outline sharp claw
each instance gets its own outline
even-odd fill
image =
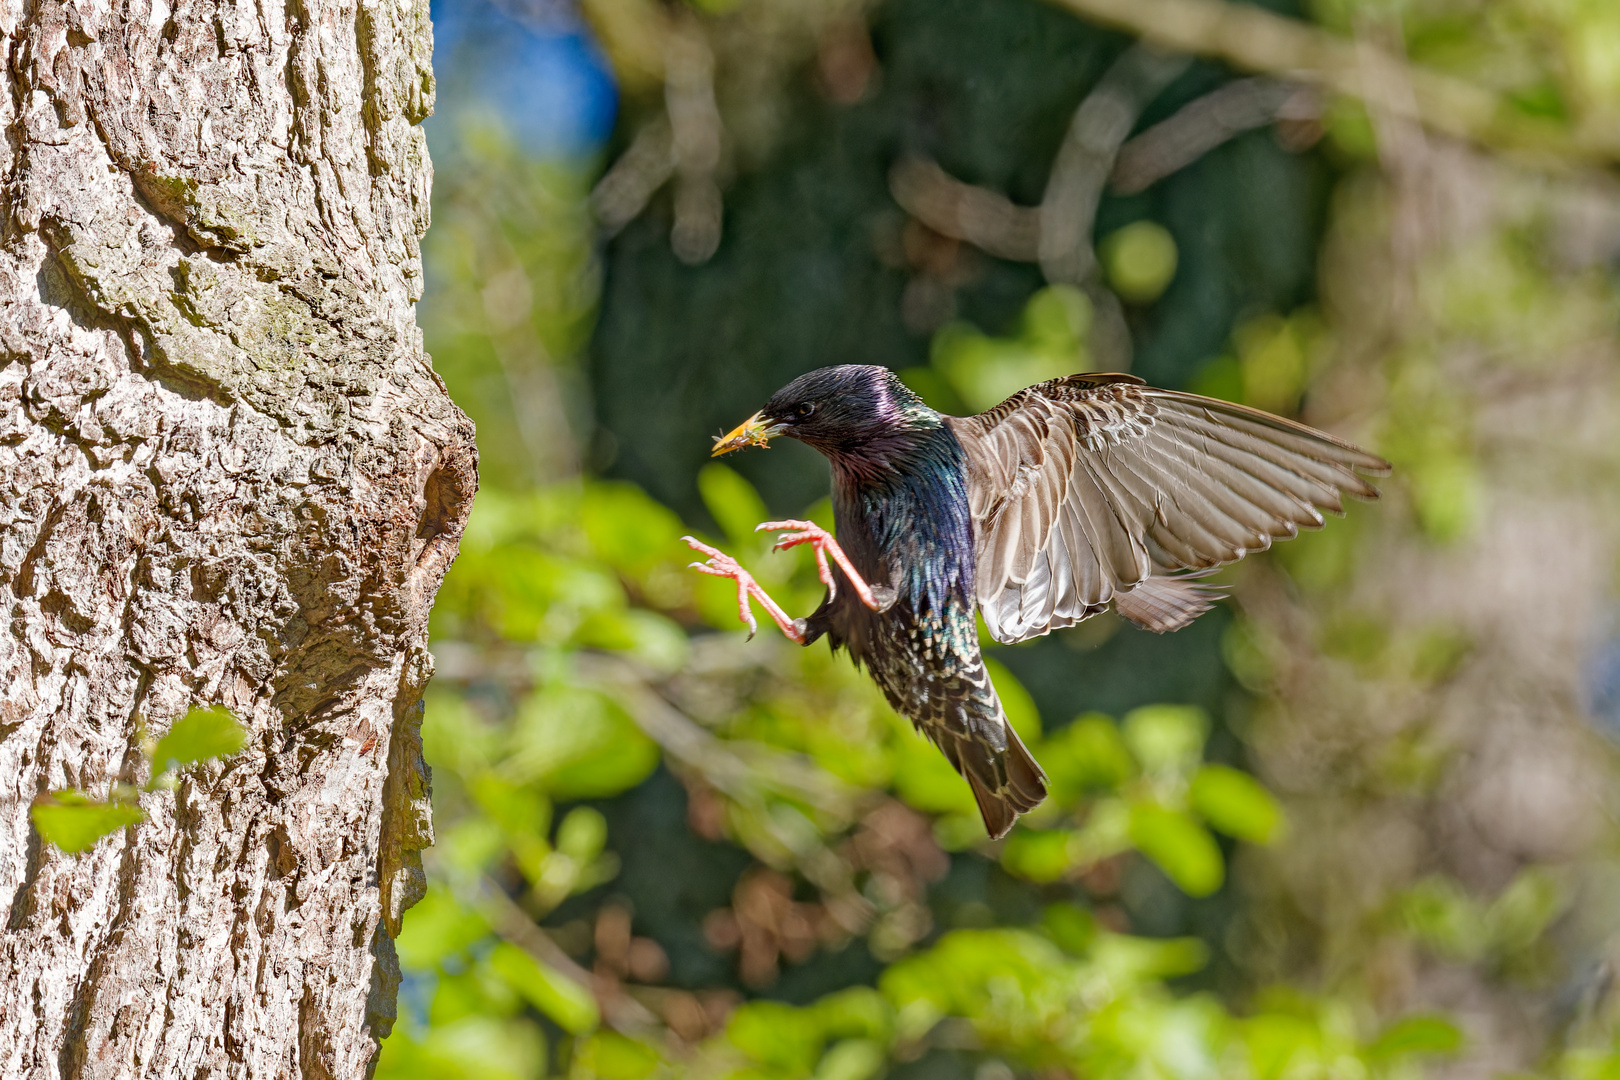
[[[747,640],[751,641],[758,631],[758,624],[751,611],[750,598],[757,598],[788,638],[803,644],[803,633],[797,633],[792,623],[747,570],[732,557],[689,536],[684,536],[683,540],[692,548],[709,556],[706,561],[689,563],[689,567],[707,574],[731,579],[737,584],[738,618],[749,630]]]

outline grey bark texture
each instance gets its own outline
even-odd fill
[[[418,733],[429,603],[455,552],[476,483],[472,430],[430,368],[414,321],[431,172],[420,125],[432,106],[427,0],[0,0],[5,85],[0,116],[0,630],[0,1077],[360,1077],[392,1022],[397,975],[390,935],[424,886],[417,852],[432,839]],[[149,822],[117,832],[76,858],[42,843],[30,825],[29,804],[45,791],[74,786],[94,797],[148,779],[142,744],[196,704],[225,703],[252,731],[244,753],[188,771],[176,789],[140,795]]]

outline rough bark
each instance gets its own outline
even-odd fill
[[[0,100],[0,460],[0,708],[0,1077],[360,1077],[392,1020],[397,973],[390,934],[423,887],[417,852],[431,837],[418,735],[428,605],[455,551],[476,480],[470,427],[431,370],[414,319],[431,173],[419,124],[432,107],[427,0],[0,0],[6,87]],[[149,818],[74,858],[43,844],[30,826],[29,805],[43,791],[74,786],[94,796],[147,779],[141,737],[158,736],[192,704],[225,703],[252,729],[243,754],[191,770],[176,789],[139,796]]]

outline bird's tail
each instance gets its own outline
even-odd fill
[[[1019,815],[1027,812],[1043,801],[1047,794],[1046,777],[1003,714],[1000,723],[1005,735],[1005,748],[995,749],[978,739],[962,739],[957,743],[956,765],[968,782],[975,798],[989,836],[997,840],[1009,831]]]

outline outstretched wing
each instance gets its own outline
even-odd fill
[[[967,452],[969,501],[975,530],[977,598],[991,634],[998,641],[1015,642],[1073,624],[1115,603],[1120,613],[1154,630],[1176,629],[1207,608],[1218,591],[1192,580],[1203,572],[1323,524],[1322,510],[1342,514],[1342,494],[1377,499],[1378,490],[1356,473],[1387,474],[1389,463],[1333,436],[1241,405],[1147,386],[1134,376],[1107,373],[1071,376],[1029,387],[979,416],[946,419]]]

